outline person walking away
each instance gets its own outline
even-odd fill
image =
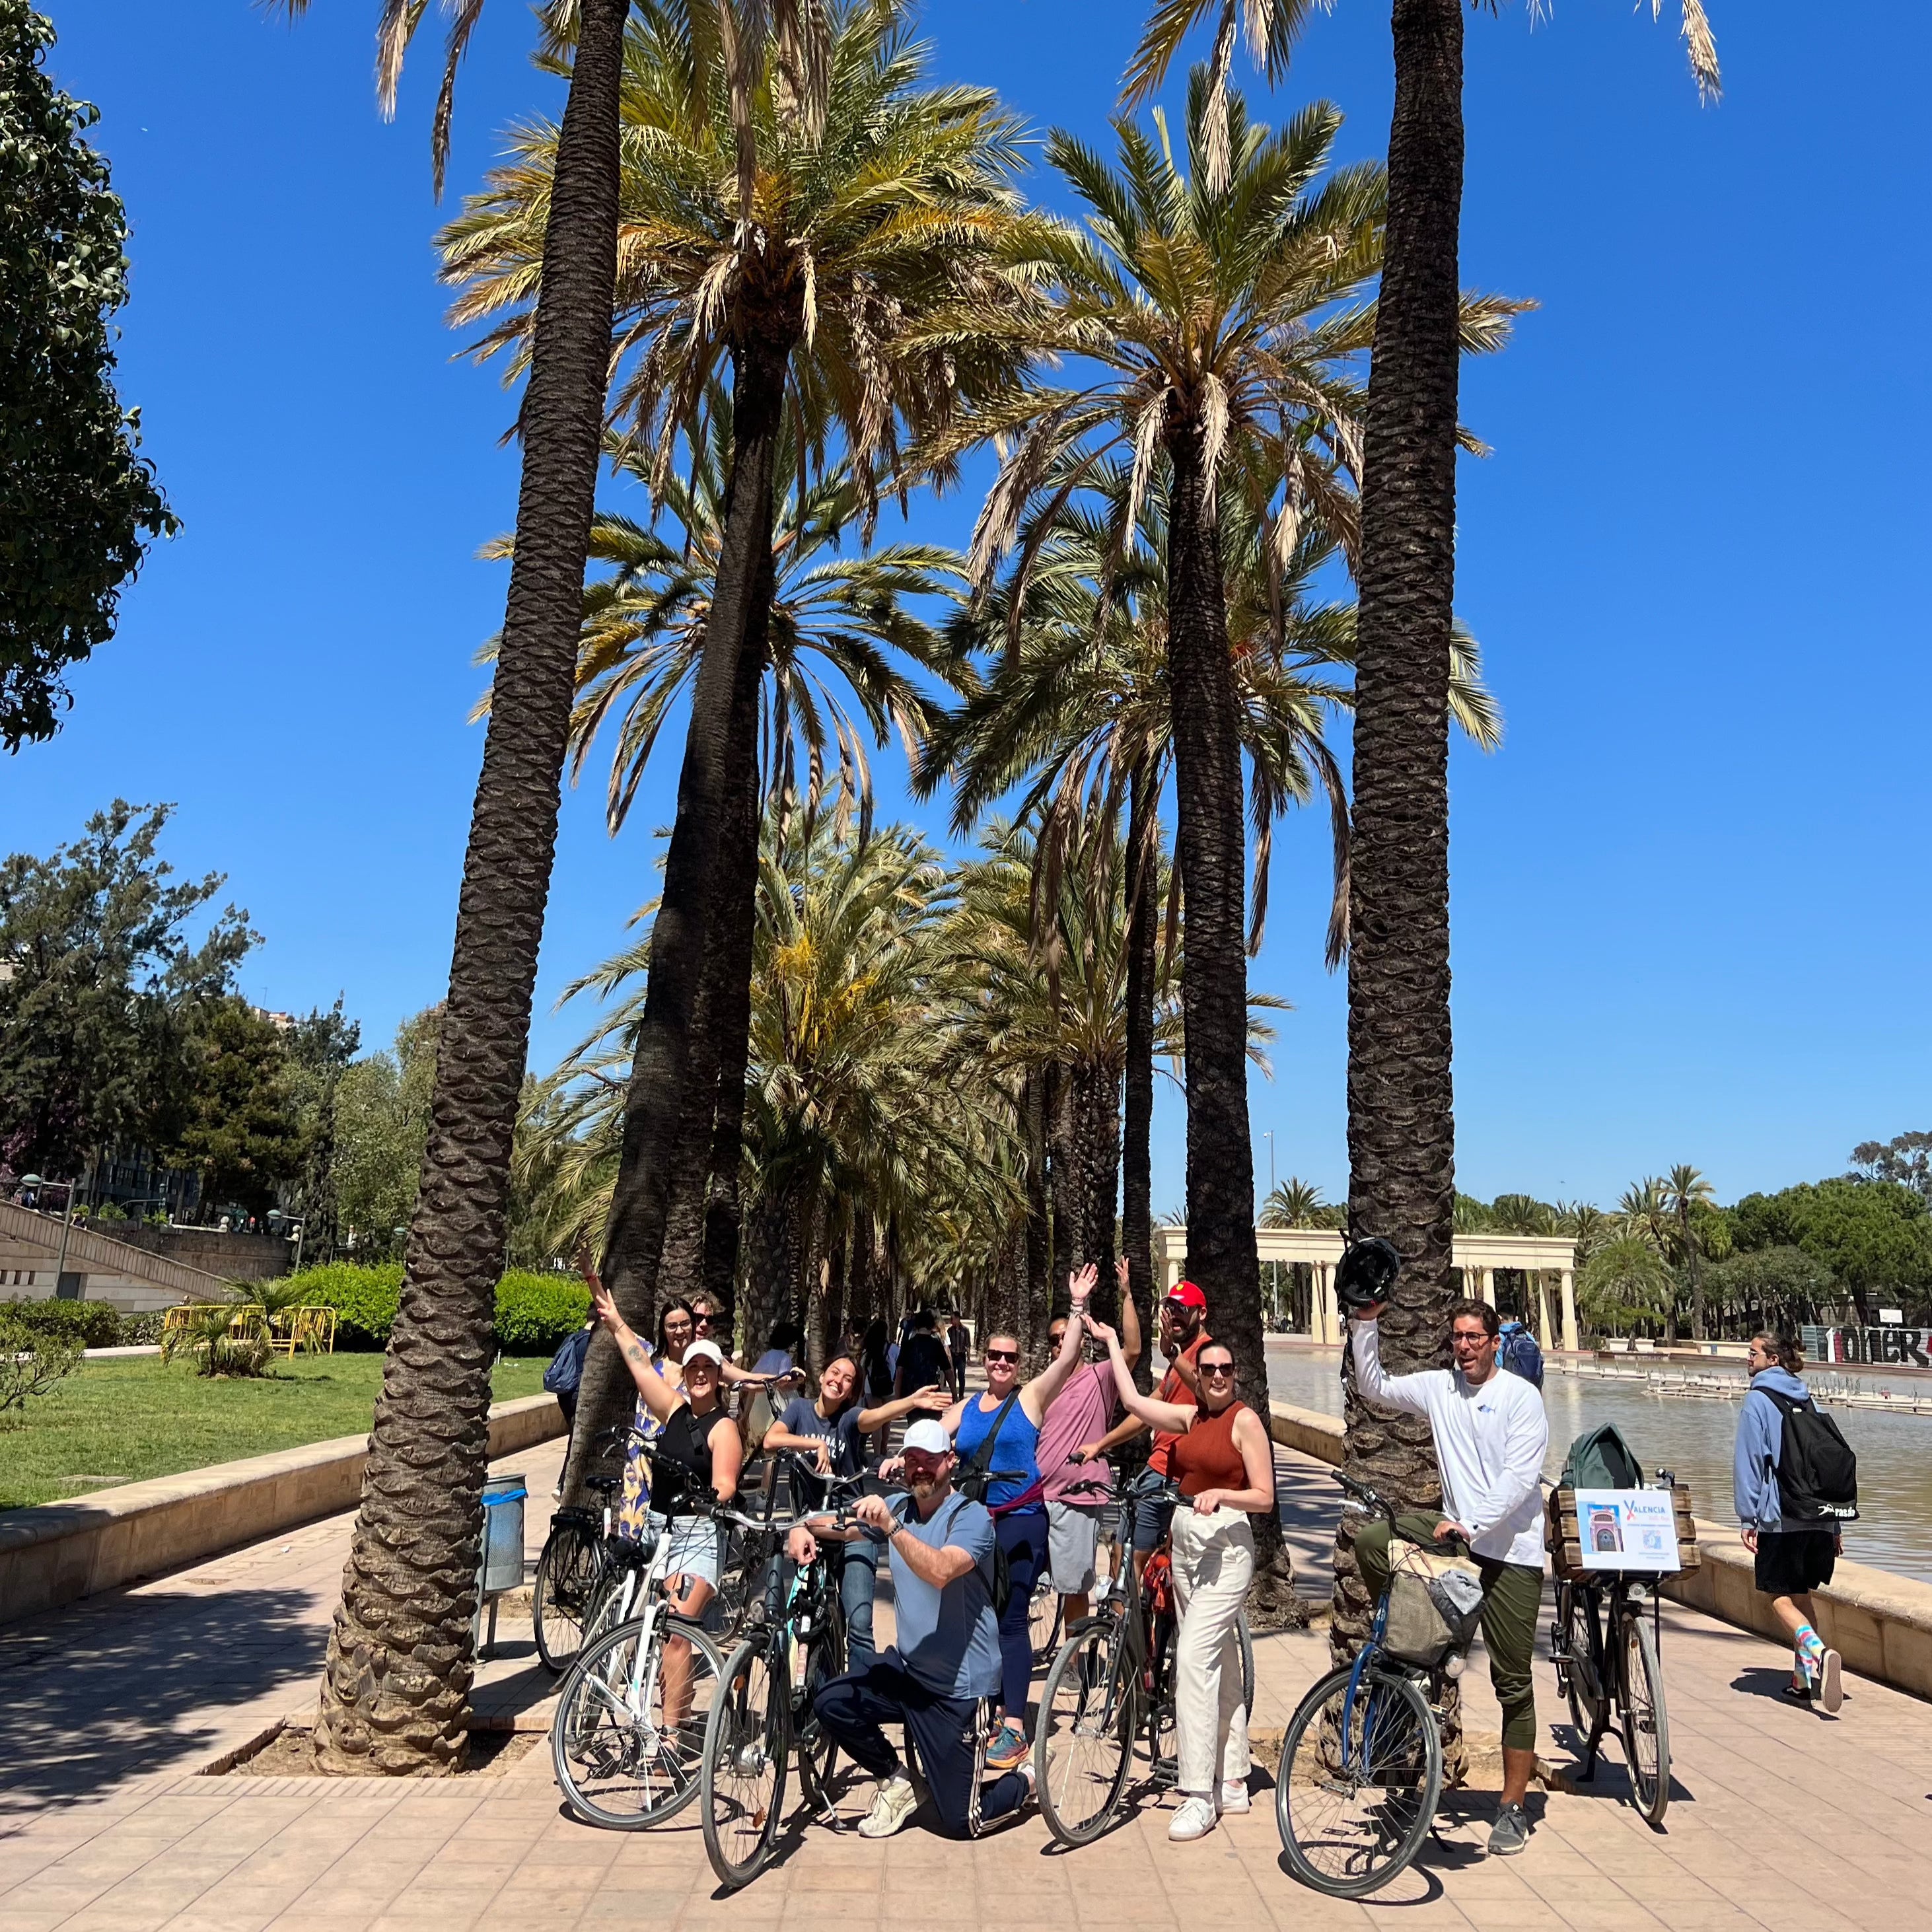
[[[1498,1366],[1505,1372],[1514,1373],[1532,1382],[1540,1391],[1545,1379],[1545,1366],[1541,1349],[1529,1329],[1520,1321],[1508,1318],[1500,1324],[1498,1355]]]
[[[1111,1492],[1113,1472],[1097,1448],[1114,1421],[1118,1405],[1111,1364],[1103,1350],[1096,1360],[1082,1362],[1046,1409],[1036,1450],[1048,1519],[1048,1562],[1053,1588],[1064,1599],[1064,1627],[1069,1629],[1088,1614],[1096,1576],[1099,1525],[1108,1505],[1106,1496],[1087,1486],[1098,1480]],[[1131,1371],[1138,1364],[1142,1345],[1138,1319],[1128,1288],[1127,1264],[1124,1256],[1117,1261],[1123,1351]],[[1050,1351],[1057,1357],[1064,1342],[1069,1316],[1055,1316],[1048,1330]]]
[[[1856,1516],[1855,1460],[1830,1419],[1820,1416],[1802,1375],[1804,1358],[1790,1339],[1760,1331],[1749,1344],[1750,1387],[1741,1408],[1734,1451],[1734,1502],[1744,1546],[1754,1553],[1755,1588],[1771,1598],[1774,1613],[1793,1640],[1793,1670],[1784,1695],[1835,1715],[1843,1702],[1842,1660],[1817,1632],[1813,1590],[1832,1581],[1843,1541],[1838,1522]],[[1828,1460],[1838,1467],[1838,1480],[1821,1484],[1814,1470]],[[1797,1434],[1792,1466],[1786,1467],[1785,1452]],[[1822,1444],[1808,1439],[1829,1432]]]
[[[929,1311],[922,1308],[914,1315],[912,1330],[902,1348],[895,1374],[893,1394],[898,1398],[928,1385],[951,1386],[953,1378],[952,1366],[945,1345],[939,1337],[936,1317]]]
[[[1157,1323],[1160,1346],[1168,1366],[1154,1395],[1163,1405],[1185,1406],[1198,1396],[1198,1378],[1196,1364],[1200,1351],[1210,1339],[1207,1324],[1207,1300],[1202,1289],[1190,1281],[1183,1280],[1172,1289],[1162,1303]],[[1168,1534],[1172,1507],[1150,1496],[1136,1499],[1130,1538],[1136,1576],[1143,1572],[1147,1558]],[[1089,1450],[1102,1455],[1147,1430],[1148,1424],[1131,1413]],[[1148,1468],[1159,1475],[1168,1476],[1174,1435],[1156,1428]]]
[[[970,1335],[956,1307],[952,1312],[944,1338],[952,1370],[952,1394],[955,1402],[963,1400],[964,1395],[967,1359],[970,1345]]]
[[[908,1427],[903,1451],[909,1495],[893,1504],[879,1496],[862,1497],[854,1513],[890,1548],[895,1588],[895,1644],[865,1670],[853,1670],[820,1688],[814,1704],[822,1726],[854,1761],[878,1781],[872,1804],[857,1830],[864,1838],[887,1838],[899,1829],[916,1809],[916,1796],[906,1766],[880,1726],[898,1724],[915,1745],[942,1832],[956,1839],[976,1836],[980,1827],[1018,1811],[1032,1790],[1029,1759],[982,1787],[976,1782],[979,1700],[998,1694],[1002,1675],[999,1636],[992,1603],[996,1532],[986,1507],[956,1492],[952,1482],[958,1459],[941,1424],[922,1418]],[[794,1528],[787,1545],[794,1562],[812,1562],[820,1538],[836,1533],[824,1517]]]
[[[714,1342],[693,1339],[683,1351],[682,1384],[673,1383],[656,1367],[650,1352],[624,1320],[601,1282],[593,1292],[593,1309],[610,1333],[644,1402],[660,1426],[652,1454],[652,1484],[662,1504],[684,1483],[728,1504],[736,1497],[742,1462],[742,1440],[722,1402],[722,1353]],[[649,1527],[671,1538],[664,1591],[669,1606],[680,1617],[700,1619],[716,1594],[722,1568],[718,1526],[706,1516],[675,1518],[653,1510]],[[663,1652],[662,1701],[668,1721],[682,1723],[689,1708],[690,1648],[687,1641],[674,1635],[667,1639]]]
[[[560,1344],[544,1374],[542,1386],[556,1397],[565,1423],[563,1456],[553,1497],[560,1499],[563,1488],[563,1472],[568,1464],[584,1361],[590,1342],[598,1325],[594,1310],[587,1313],[584,1324]]]
[[[1192,1404],[1163,1402],[1138,1393],[1120,1335],[1096,1322],[1093,1332],[1106,1343],[1116,1394],[1130,1413],[1170,1436],[1168,1473],[1192,1506],[1175,1510],[1170,1527],[1172,1571],[1178,1612],[1174,1694],[1180,1807],[1169,1824],[1169,1840],[1185,1843],[1206,1835],[1223,1813],[1245,1813],[1251,1808],[1246,1782],[1251,1768],[1238,1623],[1253,1573],[1255,1545],[1250,1515],[1276,1508],[1272,1443],[1261,1418],[1240,1399],[1232,1354],[1226,1343],[1208,1342],[1196,1354],[1201,1392]]]
[[[1503,1714],[1504,1790],[1487,1845],[1491,1855],[1511,1856],[1522,1850],[1530,1830],[1523,1804],[1535,1765],[1537,1736],[1532,1662],[1544,1588],[1541,1471],[1548,1444],[1548,1424],[1540,1394],[1531,1381],[1502,1372],[1497,1360],[1500,1322],[1497,1311],[1484,1301],[1462,1299],[1450,1308],[1452,1368],[1390,1376],[1380,1364],[1378,1318],[1384,1303],[1372,1303],[1351,1315],[1352,1350],[1359,1392],[1370,1403],[1428,1418],[1444,1492],[1442,1513],[1408,1512],[1358,1527],[1353,1546],[1364,1583],[1376,1601],[1388,1587],[1392,1534],[1422,1545],[1457,1538],[1467,1544],[1480,1574],[1484,1594],[1481,1625],[1495,1690]]]
[[[864,1466],[863,1441],[871,1432],[917,1411],[937,1415],[946,1407],[946,1395],[936,1386],[920,1390],[903,1400],[868,1408],[857,1400],[858,1369],[848,1355],[826,1364],[817,1398],[794,1396],[764,1438],[765,1448],[789,1450],[813,1459],[821,1476],[854,1477]],[[838,1586],[847,1624],[848,1664],[854,1670],[864,1670],[875,1658],[873,1626],[879,1544],[861,1538],[846,1546],[842,1556]],[[796,1503],[802,1510],[828,1507],[830,1486],[795,1474],[794,1479]]]
[[[944,1420],[957,1452],[970,1465],[968,1492],[988,1505],[1010,1575],[1010,1594],[998,1621],[1002,1668],[1001,1723],[988,1750],[988,1769],[1004,1771],[1019,1764],[1029,1751],[1025,1724],[1033,1662],[1028,1616],[1032,1588],[1046,1558],[1048,1526],[1036,1455],[1039,1430],[1045,1414],[1079,1362],[1082,1345],[1081,1316],[1097,1273],[1091,1264],[1068,1278],[1073,1312],[1060,1351],[1040,1376],[1022,1384],[1018,1340],[1011,1334],[990,1334],[985,1347],[986,1391],[952,1406]]]

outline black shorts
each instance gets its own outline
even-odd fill
[[[1759,1533],[1755,1560],[1755,1585],[1759,1592],[1774,1597],[1802,1594],[1832,1581],[1834,1570],[1837,1534],[1828,1529]]]

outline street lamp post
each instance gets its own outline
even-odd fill
[[[60,1298],[62,1282],[64,1276],[71,1221],[72,1196],[76,1183],[46,1180],[34,1174],[22,1176],[20,1186],[34,1190],[35,1211],[45,1213],[38,1203],[40,1190],[49,1186],[64,1189],[65,1198],[62,1217],[62,1231],[57,1260],[55,1298]]]

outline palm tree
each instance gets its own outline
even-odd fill
[[[812,114],[785,66],[742,89],[733,50],[693,29],[696,10],[639,0],[620,105],[626,136],[614,353],[620,364],[614,408],[662,494],[708,386],[728,358],[733,370],[733,448],[722,510],[716,587],[697,679],[631,1080],[623,1151],[607,1238],[606,1273],[619,1304],[637,1321],[653,1305],[679,1150],[710,1141],[718,1117],[718,1061],[706,1043],[732,1030],[744,1000],[709,956],[723,841],[754,836],[731,785],[754,712],[773,588],[772,536],[776,471],[788,406],[799,412],[801,460],[821,461],[827,435],[843,438],[868,538],[880,484],[898,475],[899,425],[930,434],[1008,361],[970,333],[940,346],[914,333],[936,307],[999,304],[992,248],[1021,220],[1008,178],[1016,156],[1013,124],[984,89],[925,86],[926,52],[908,41],[896,0],[843,0],[822,9],[828,37],[823,113]],[[446,238],[446,274],[469,284],[458,316],[490,325],[478,348],[524,352],[537,242],[550,193],[556,132],[541,124],[519,130],[513,155]],[[628,1405],[627,1387],[608,1348],[596,1348],[586,1365],[581,1444]],[[708,979],[719,1018],[699,1004]]]
[[[1715,1206],[1715,1193],[1711,1184],[1694,1166],[1680,1164],[1673,1167],[1662,1181],[1663,1197],[1675,1222],[1677,1250],[1688,1271],[1690,1289],[1693,1339],[1701,1342],[1706,1339],[1706,1307],[1702,1265],[1702,1240],[1694,1223],[1697,1210]]]
[[[596,482],[616,262],[619,85],[628,0],[577,0],[568,96],[554,144],[554,189],[532,248],[542,280],[529,322],[528,377],[519,416],[524,453],[499,681],[502,703],[488,730],[466,849],[428,1140],[406,1252],[405,1280],[374,1417],[358,1514],[330,1641],[314,1738],[324,1768],[402,1772],[453,1770],[461,1763],[471,1665],[474,1568],[487,1451],[494,1287],[503,1256],[510,1151],[554,853],[580,593]],[[386,0],[379,34],[379,82],[386,110],[423,7]],[[480,8],[475,0],[457,16],[433,140],[440,189],[454,68]],[[284,0],[292,16],[308,0]]]
[[[1668,1267],[1652,1241],[1640,1233],[1628,1232],[1606,1240],[1589,1256],[1580,1271],[1576,1283],[1580,1311],[1590,1328],[1619,1334],[1641,1323],[1670,1317],[1674,1308],[1675,1281]]]
[[[1264,1201],[1258,1224],[1266,1228],[1314,1228],[1327,1225],[1324,1217],[1328,1210],[1319,1186],[1292,1176],[1274,1188]]]

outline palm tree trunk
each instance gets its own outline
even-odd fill
[[[1052,1212],[1052,1253],[1044,1294],[1034,1306],[1043,1325],[1063,1288],[1068,1273],[1078,1264],[1083,1220],[1084,1190],[1079,1132],[1079,1098],[1075,1070],[1067,1066],[1055,1065],[1048,1070],[1048,1186]]]
[[[1084,1204],[1082,1263],[1092,1262],[1098,1270],[1101,1307],[1111,1308],[1115,1292],[1114,1265],[1118,1226],[1117,1208],[1120,1169],[1120,1083],[1118,1076],[1108,1069],[1096,1070],[1086,1079],[1083,1123]],[[1118,1322],[1118,1308],[1112,1308],[1112,1318]]]
[[[1459,223],[1463,166],[1461,0],[1394,0],[1395,98],[1390,146],[1386,248],[1367,410],[1356,689],[1349,974],[1348,1138],[1352,1230],[1390,1238],[1402,1256],[1402,1271],[1382,1324],[1384,1360],[1400,1371],[1445,1361],[1454,1194],[1450,1047],[1447,782],[1449,653],[1453,594],[1458,368]],[[1426,1423],[1368,1411],[1349,1388],[1346,1466],[1406,1505],[1426,1508],[1440,1498],[1440,1483]],[[1364,1634],[1370,1608],[1354,1564],[1349,1515],[1338,1531],[1333,1646],[1345,1655]]]
[[[1154,1334],[1150,1144],[1154,1082],[1154,1012],[1160,910],[1156,890],[1157,844],[1155,788],[1148,773],[1136,767],[1130,780],[1129,812],[1126,1046],[1122,1197],[1123,1242],[1128,1259],[1130,1291],[1144,1337]],[[1144,1347],[1136,1378],[1148,1378],[1150,1350]]]
[[[408,1245],[405,1280],[374,1414],[358,1514],[330,1638],[315,1733],[317,1762],[324,1769],[446,1773],[460,1767],[474,1656],[471,1633],[488,1443],[496,1282],[502,1268],[510,1155],[554,848],[600,442],[616,267],[620,79],[628,0],[583,0],[571,83],[559,140],[530,376],[522,413],[524,452],[507,612],[461,886],[448,1001],[440,1033],[431,1119]]]
[[[718,891],[718,870],[733,774],[731,729],[740,653],[760,640],[769,614],[774,476],[790,352],[798,337],[797,318],[783,317],[734,344],[734,444],[712,607],[692,700],[677,806],[650,946],[645,1009],[633,1055],[620,1162],[606,1237],[604,1276],[625,1318],[640,1329],[650,1322],[656,1302],[671,1178],[685,1110],[694,1012]],[[577,1496],[593,1444],[630,1408],[629,1377],[601,1330],[585,1362],[566,1497]]]
[[[1043,1306],[1048,1298],[1052,1273],[1052,1216],[1050,1209],[1048,1128],[1055,1070],[1050,1067],[1028,1072],[1024,1078],[1020,1099],[1021,1129],[1026,1163],[1027,1215],[1016,1296],[1016,1319],[1022,1306]]]
[[[1189,1274],[1207,1295],[1210,1332],[1229,1346],[1246,1399],[1265,1412],[1268,1386],[1255,1226],[1254,1184],[1247,1096],[1244,792],[1236,696],[1227,634],[1225,587],[1215,516],[1208,500],[1199,426],[1192,424],[1169,433],[1172,472],[1168,559],[1170,686],[1178,818],[1177,850],[1186,908],[1182,980],[1186,1087],[1186,1202]],[[1250,1620],[1306,1619],[1292,1591],[1288,1558],[1278,1517],[1270,1512],[1254,1518],[1257,1559]]]

